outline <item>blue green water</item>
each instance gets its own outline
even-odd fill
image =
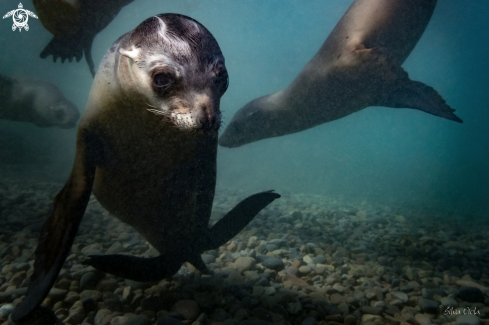
[[[269,189],[285,192],[319,193],[350,200],[362,200],[438,208],[446,213],[478,218],[487,217],[489,208],[489,109],[489,71],[488,56],[489,4],[483,0],[465,2],[453,0],[443,0],[438,3],[433,16],[423,36],[403,66],[413,80],[419,80],[435,88],[465,122],[459,124],[415,110],[372,107],[342,119],[296,134],[261,141],[235,149],[220,148],[218,155],[218,186],[236,187],[250,192]],[[256,97],[275,92],[287,86],[316,52],[352,1],[309,1],[305,2],[280,0],[214,1],[182,1],[136,0],[121,11],[114,21],[95,38],[92,50],[95,66],[113,41],[151,15],[167,12],[175,12],[191,16],[208,28],[216,38],[224,54],[230,78],[230,85],[220,104],[227,122],[239,108]],[[52,63],[52,57],[40,59],[39,54],[52,37],[43,27],[39,20],[29,18],[30,31],[12,32],[10,19],[0,20],[0,73],[9,76],[20,75],[45,79],[55,83],[83,112],[88,96],[92,79],[84,59],[78,63]],[[43,169],[43,176],[64,182],[70,170],[74,154],[76,129],[64,130],[53,128],[41,129],[26,123],[0,121],[0,130],[27,140],[47,157],[48,166],[20,157],[16,164],[27,176]],[[18,0],[3,0],[0,4],[0,11],[5,13],[18,7]],[[32,3],[26,0],[24,8],[34,11]]]

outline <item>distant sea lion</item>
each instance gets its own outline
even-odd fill
[[[65,98],[61,91],[51,82],[29,78],[11,78],[6,76],[0,75],[0,119],[28,122],[32,123],[40,127],[45,127],[56,126],[62,128],[74,128],[80,116],[78,108],[72,102]]]
[[[41,58],[45,58],[52,54],[54,63],[59,56],[62,62],[67,59],[71,62],[74,57],[78,63],[84,54],[92,76],[95,76],[94,65],[91,55],[91,47],[95,36],[111,22],[124,6],[132,2],[134,0],[112,0],[108,1],[92,0],[75,0],[70,2],[63,0],[32,0],[42,25],[55,36],[40,54]]]
[[[236,147],[266,138],[275,137],[302,131],[324,123],[344,117],[369,106],[385,106],[399,108],[413,108],[458,122],[462,122],[434,89],[420,82],[411,80],[401,66],[413,49],[426,28],[436,5],[436,0],[356,0],[338,23],[318,52],[288,87],[276,93],[255,99],[247,104],[236,113],[219,140],[219,144],[225,147]]]
[[[216,40],[206,28],[191,18],[176,14],[160,14],[144,21],[134,30],[120,37],[105,54],[94,80],[86,109],[79,126],[75,159],[71,174],[65,186],[55,198],[53,210],[42,228],[35,256],[34,271],[27,294],[22,303],[13,313],[13,320],[24,319],[43,301],[53,284],[69,252],[92,191],[101,204],[111,213],[137,230],[160,252],[161,256],[149,259],[123,255],[91,256],[84,263],[115,275],[139,281],[154,281],[173,275],[186,260],[202,272],[208,271],[199,254],[205,250],[218,248],[233,237],[263,208],[280,196],[270,191],[253,195],[240,203],[212,227],[208,228],[216,182],[216,161],[218,129],[221,123],[220,99],[228,87],[228,77],[223,56]]]

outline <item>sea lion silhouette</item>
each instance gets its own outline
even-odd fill
[[[59,56],[63,64],[65,60],[71,61],[74,57],[78,63],[84,54],[92,76],[95,75],[94,65],[91,54],[91,49],[93,40],[98,33],[102,30],[113,20],[123,7],[132,2],[134,0],[112,0],[108,1],[92,0],[75,0],[70,3],[64,0],[32,0],[42,25],[55,36],[42,51],[40,57],[45,58],[52,54],[54,63]]]

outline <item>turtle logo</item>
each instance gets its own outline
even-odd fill
[[[18,28],[20,33],[23,27],[27,32],[29,29],[29,27],[27,23],[28,21],[28,16],[30,16],[37,19],[38,17],[32,12],[28,10],[23,9],[23,6],[20,2],[17,9],[9,12],[3,16],[3,19],[13,16],[13,21],[12,30],[15,31],[17,27]]]

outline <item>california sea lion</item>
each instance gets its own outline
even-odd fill
[[[399,108],[413,108],[458,122],[462,122],[434,89],[420,82],[411,80],[401,66],[415,46],[425,29],[435,8],[436,0],[356,0],[338,23],[318,52],[288,87],[276,93],[258,98],[247,104],[236,113],[219,140],[219,144],[226,147],[236,147],[266,138],[275,137],[302,131],[324,123],[344,117],[369,106],[385,106]]]
[[[45,127],[56,126],[62,128],[74,128],[80,115],[78,109],[72,102],[65,98],[59,88],[50,82],[31,78],[12,78],[0,75],[0,119],[29,122],[41,127]]]
[[[69,2],[65,0],[33,0],[36,11],[44,27],[54,35],[52,39],[40,54],[40,58],[45,58],[52,54],[54,63],[59,56],[62,62],[67,59],[71,62],[74,57],[78,63],[84,54],[92,76],[95,76],[94,65],[91,55],[91,48],[94,37],[111,22],[124,6],[132,2],[134,0],[113,0],[109,1],[91,0],[76,0]]]
[[[218,129],[221,123],[220,98],[227,89],[228,77],[223,56],[216,40],[206,28],[191,18],[175,14],[162,14],[145,20],[137,28],[118,39],[107,52],[101,62],[93,83],[86,109],[79,125],[74,165],[67,183],[55,199],[53,210],[42,228],[35,256],[34,271],[26,297],[13,314],[13,320],[23,319],[41,303],[53,284],[69,252],[93,188],[95,196],[108,211],[136,229],[160,252],[161,256],[149,259],[123,255],[91,256],[85,262],[105,272],[140,281],[154,281],[173,275],[186,260],[204,273],[207,268],[199,256],[204,250],[215,249],[232,238],[263,208],[280,196],[271,192],[255,194],[240,203],[210,229],[208,228],[215,188],[217,141]]]

